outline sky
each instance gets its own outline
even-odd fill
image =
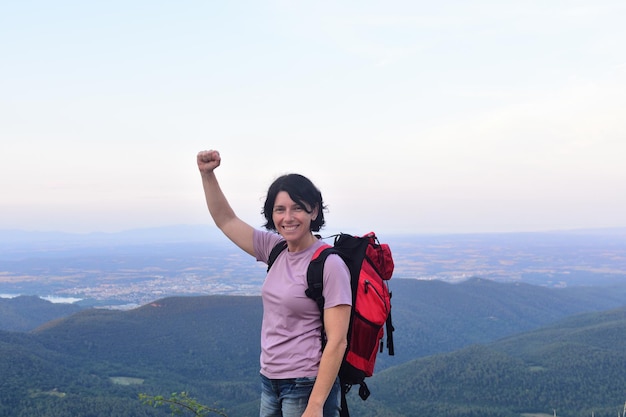
[[[28,0],[2,3],[0,15],[0,229],[89,233],[183,224],[210,224],[195,159],[198,150],[219,149],[223,164],[215,171],[236,214],[256,227],[264,224],[260,213],[267,187],[280,174],[295,172],[308,176],[321,190],[327,207],[327,229],[356,233],[458,233],[535,231],[626,226],[626,4],[623,0],[435,1],[298,1],[276,0],[238,1],[111,1],[103,2]]]

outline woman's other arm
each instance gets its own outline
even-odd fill
[[[324,310],[324,324],[327,340],[321,359],[318,374],[303,417],[321,417],[323,414],[323,407],[338,374],[347,346],[347,335],[349,324],[351,309],[351,305],[339,305]]]

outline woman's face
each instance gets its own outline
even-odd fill
[[[310,237],[310,227],[312,220],[316,218],[317,214],[317,209],[311,210],[311,207],[303,207],[292,200],[286,191],[280,191],[276,197],[272,213],[272,218],[277,231],[287,241],[298,241],[304,237]],[[312,213],[307,213],[308,209]]]

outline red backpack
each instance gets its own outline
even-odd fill
[[[307,271],[308,286],[306,295],[316,301],[321,313],[323,326],[324,298],[322,294],[323,288],[323,272],[324,262],[329,254],[339,254],[350,269],[352,294],[352,305],[350,323],[347,337],[348,345],[339,373],[341,388],[341,417],[349,417],[346,395],[353,385],[359,385],[359,396],[365,401],[371,394],[364,379],[373,375],[377,352],[383,352],[384,346],[383,338],[386,330],[388,354],[394,356],[393,329],[391,317],[391,294],[386,283],[392,276],[394,265],[390,249],[387,244],[380,244],[375,234],[371,232],[361,237],[354,236],[342,233],[335,236],[334,245],[323,245],[314,253]],[[268,271],[278,255],[286,248],[286,242],[281,241],[271,251],[268,262]],[[325,346],[325,333],[322,325],[322,346]]]

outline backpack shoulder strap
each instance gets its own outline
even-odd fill
[[[273,264],[280,253],[287,248],[287,242],[283,240],[277,243],[272,249],[269,256],[267,266],[268,264],[267,271],[268,273],[270,269]]]
[[[318,248],[312,257],[311,261],[307,270],[307,289],[305,290],[305,294],[316,302],[321,314],[323,315],[324,306],[323,287],[323,270],[325,261],[328,256],[333,253],[338,253],[331,245],[325,244]]]

